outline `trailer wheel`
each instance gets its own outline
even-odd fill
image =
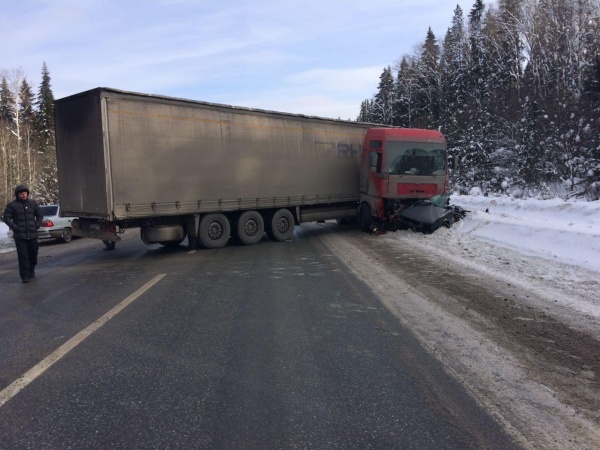
[[[283,241],[291,239],[294,232],[295,222],[292,213],[288,210],[283,208],[274,212],[267,224],[266,231],[268,235],[272,240],[279,241]]]
[[[236,224],[236,234],[239,241],[240,242],[246,245],[256,244],[260,241],[264,232],[265,226],[263,218],[259,212],[255,211],[245,211],[239,217]]]
[[[364,203],[360,205],[359,224],[361,231],[366,232],[370,231],[370,228],[372,224],[372,217],[370,208],[368,204]]]
[[[200,241],[205,248],[219,248],[226,245],[230,237],[231,227],[229,221],[225,215],[220,213],[215,213],[211,214],[208,214],[202,217],[199,227],[199,237]]]

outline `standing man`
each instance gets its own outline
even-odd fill
[[[18,256],[19,272],[23,283],[28,283],[30,279],[35,277],[35,267],[37,263],[38,247],[37,230],[42,226],[43,216],[37,203],[29,198],[29,190],[27,186],[23,185],[19,185],[15,190],[15,195],[16,199],[7,205],[4,213],[3,220],[13,232],[15,242]]]

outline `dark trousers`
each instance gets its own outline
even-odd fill
[[[33,273],[37,264],[38,250],[39,247],[37,239],[15,239],[15,242],[18,256],[19,272],[22,279],[29,279],[31,273]]]

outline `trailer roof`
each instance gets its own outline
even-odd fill
[[[122,90],[106,87],[98,87],[56,100],[57,105],[80,97],[93,96],[115,97],[138,98],[141,100],[154,100],[166,102],[187,103],[185,104],[206,106],[222,108],[234,110],[270,114],[275,114],[290,117],[309,119],[315,119],[321,121],[329,121],[339,123],[351,124],[363,127],[391,128],[391,126],[371,123],[329,118],[277,111],[215,103],[153,94],[147,94]]]

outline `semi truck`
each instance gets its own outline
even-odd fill
[[[62,214],[79,218],[73,222],[73,235],[112,241],[120,240],[119,234],[129,228],[138,228],[145,244],[179,245],[187,238],[189,247],[219,248],[232,239],[242,244],[256,244],[266,235],[277,242],[292,238],[295,225],[306,222],[336,219],[341,222],[356,222],[365,231],[374,225],[393,226],[395,214],[406,204],[445,193],[447,189],[447,151],[443,135],[437,131],[398,128],[131,92],[108,88],[97,88],[57,100],[55,104],[55,131],[57,155],[59,196]]]

